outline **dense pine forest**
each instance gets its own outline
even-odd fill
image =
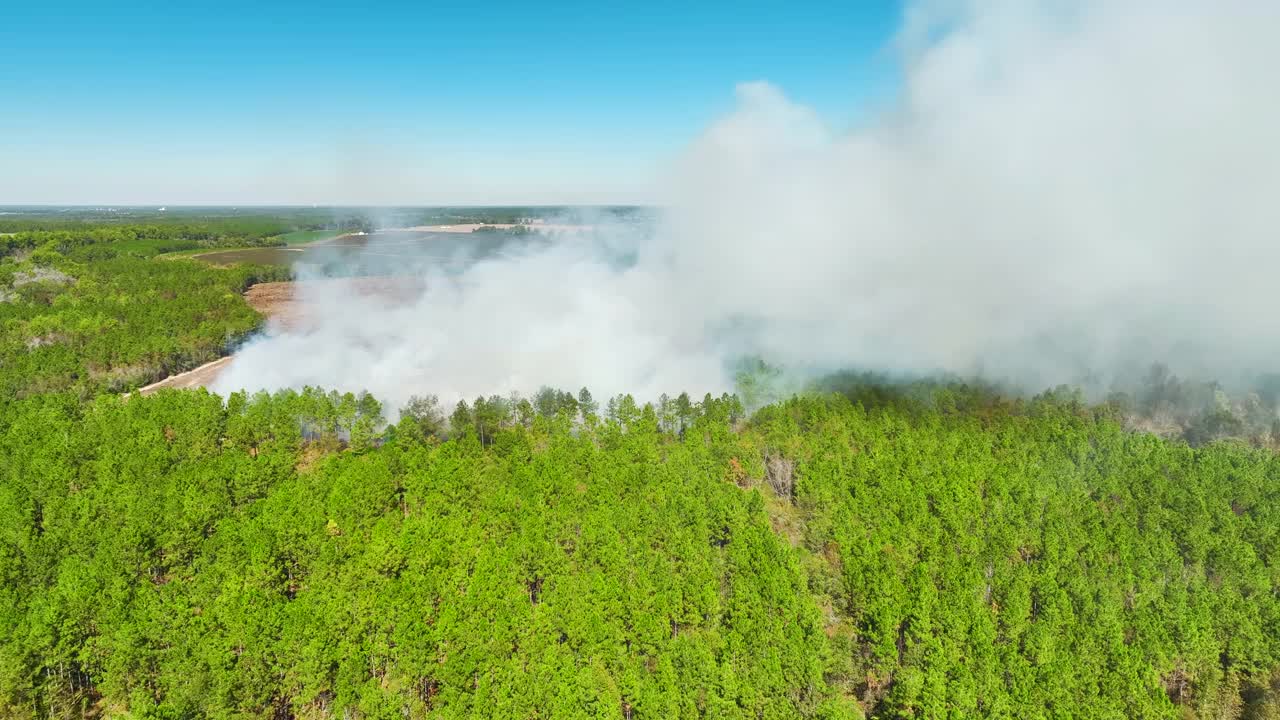
[[[58,394],[21,402],[7,417],[0,467],[0,570],[5,578],[0,699],[12,717],[72,716],[97,711],[171,716],[518,717],[1273,717],[1280,664],[1280,601],[1276,595],[1280,465],[1272,452],[1230,442],[1195,448],[1125,431],[1112,417],[1053,398],[1014,404],[940,397],[931,408],[867,410],[838,394],[798,398],[763,409],[744,423],[734,398],[706,399],[668,417],[623,397],[601,417],[566,393],[542,409],[497,413],[489,428],[467,407],[472,424],[444,433],[440,414],[410,413],[372,442],[357,429],[375,425],[381,411],[371,399],[313,391],[221,399],[201,391],[167,391],[149,398],[104,396],[84,405]]]
[[[481,398],[446,408],[425,393],[401,411],[383,408],[374,397],[316,389],[222,398],[200,389],[120,396],[148,381],[218,355],[260,323],[239,292],[272,271],[251,267],[215,268],[163,252],[268,242],[291,227],[265,226],[239,235],[222,226],[116,226],[34,228],[6,237],[0,290],[0,717],[315,718],[489,717],[710,718],[1280,718],[1280,460],[1275,453],[1276,397],[1264,389],[1238,396],[1155,369],[1140,390],[1093,405],[1065,388],[1027,399],[960,382],[890,383],[866,376],[839,376],[795,396],[773,397],[747,374],[737,395],[593,398],[588,389]]]
[[[6,226],[16,231],[0,237],[0,408],[16,399],[47,392],[72,391],[84,400],[99,392],[118,392],[135,388],[222,356],[259,326],[261,319],[239,296],[253,282],[288,277],[280,268],[244,266],[218,269],[199,262],[168,260],[161,254],[198,249],[279,243],[271,238],[284,229],[276,222],[238,220],[199,224],[129,225],[80,225],[68,222],[32,221],[21,223],[10,220]]]

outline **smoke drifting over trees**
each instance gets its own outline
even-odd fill
[[[1280,6],[1271,2],[1113,1],[1071,3],[920,3],[908,10],[899,38],[902,82],[896,102],[867,126],[839,132],[765,82],[739,86],[737,110],[704,132],[672,171],[668,204],[651,236],[602,228],[596,242],[563,240],[477,262],[459,275],[426,270],[425,290],[413,301],[386,308],[363,297],[316,297],[324,322],[310,332],[269,336],[245,348],[218,389],[317,385],[366,389],[396,405],[427,388],[445,399],[549,385],[653,395],[677,388],[716,392],[728,388],[735,359],[754,354],[802,373],[849,367],[986,376],[1036,388],[1068,381],[1103,391],[1161,360],[1179,373],[1211,375],[1229,382],[1271,368],[1280,335],[1270,331],[1280,206],[1272,196],[1280,183],[1280,94],[1271,75],[1280,62]]]

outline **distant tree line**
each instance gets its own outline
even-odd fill
[[[22,252],[41,251],[87,258],[125,254],[148,257],[167,252],[205,248],[283,245],[279,237],[281,226],[253,227],[221,224],[209,225],[175,225],[134,225],[21,231],[0,236],[0,257],[15,255]]]

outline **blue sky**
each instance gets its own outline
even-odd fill
[[[736,83],[767,79],[838,126],[852,122],[892,91],[891,40],[902,10],[894,0],[794,4],[778,3],[441,3],[62,3],[13,0],[0,22],[0,203],[369,203],[644,202],[657,173],[706,125],[731,108]]]

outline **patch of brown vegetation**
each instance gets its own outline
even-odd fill
[[[743,488],[749,487],[750,483],[748,476],[740,461],[736,456],[729,459],[729,466],[727,470],[727,480]]]
[[[295,471],[301,475],[311,470],[324,458],[337,451],[337,448],[325,443],[315,442],[304,444],[299,454],[295,467]]]
[[[778,497],[790,500],[793,496],[794,488],[794,477],[795,465],[794,461],[780,455],[770,454],[765,457],[766,481]]]
[[[1180,436],[1184,430],[1183,426],[1171,412],[1164,411],[1154,413],[1148,416],[1133,414],[1126,416],[1124,424],[1126,429],[1132,432],[1151,434],[1163,438],[1175,438]]]

